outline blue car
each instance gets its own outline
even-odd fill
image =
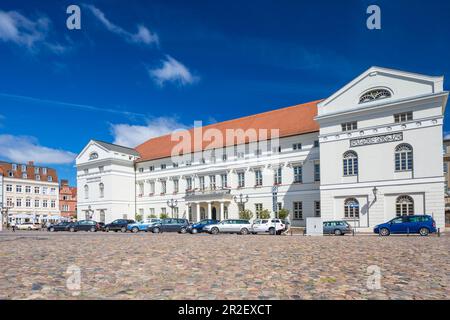
[[[140,232],[138,231],[143,231],[147,232],[149,226],[155,224],[155,223],[159,223],[161,219],[156,218],[153,218],[138,222],[137,223],[129,224],[127,226],[127,230],[132,232],[135,233]]]
[[[204,219],[196,223],[190,225],[187,230],[189,232],[192,234],[200,233],[203,232],[203,228],[208,225],[215,224],[219,223],[220,221],[219,220],[209,219]]]
[[[378,225],[374,227],[374,233],[380,234],[382,236],[388,236],[392,233],[393,234],[405,234],[410,233],[412,234],[417,233],[422,236],[426,236],[430,233],[436,233],[436,224],[434,220],[431,216],[427,215],[411,215],[409,216],[405,216],[397,217],[393,219],[388,222]]]

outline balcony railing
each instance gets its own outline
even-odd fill
[[[209,198],[218,197],[231,197],[231,189],[225,188],[218,188],[214,189],[210,188],[204,188],[206,189],[201,189],[187,190],[186,193],[186,198],[199,197],[205,197]]]

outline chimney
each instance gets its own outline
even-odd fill
[[[34,166],[34,161],[28,161],[28,166]]]
[[[66,179],[62,179],[61,182],[61,186],[68,186],[68,180]]]

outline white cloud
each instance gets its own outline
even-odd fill
[[[450,132],[444,132],[444,140],[450,139]],[[0,115],[0,119],[1,121],[1,117]]]
[[[120,145],[130,147],[135,147],[151,138],[157,137],[162,135],[167,134],[179,129],[185,129],[186,126],[178,122],[176,118],[166,117],[160,117],[149,120],[146,125],[114,124],[111,125],[111,130],[114,137],[114,143]]]
[[[11,42],[17,45],[25,47],[31,51],[36,51],[39,44],[45,47],[49,50],[55,53],[62,53],[67,50],[65,47],[57,43],[48,42],[47,39],[51,22],[47,17],[40,17],[34,20],[28,18],[16,11],[5,12],[0,10],[0,41],[7,42]]]
[[[13,162],[25,163],[31,161],[42,164],[69,164],[73,162],[77,154],[68,151],[46,147],[39,144],[36,138],[27,136],[18,136],[3,134],[0,137],[0,144],[1,156]]]
[[[136,34],[131,33],[116,25],[106,18],[105,14],[101,10],[94,6],[85,4],[84,6],[89,9],[92,13],[109,31],[114,33],[120,36],[129,42],[136,43],[140,43],[148,45],[153,44],[159,44],[159,39],[157,33],[152,33],[149,29],[142,25],[138,25],[138,30]]]
[[[166,82],[170,82],[175,83],[181,85],[187,85],[196,83],[200,79],[196,76],[192,75],[188,68],[181,63],[170,56],[166,54],[166,59],[161,61],[162,63],[161,67],[154,69],[150,69],[149,73],[152,78],[158,85],[163,86]]]

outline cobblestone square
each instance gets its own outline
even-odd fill
[[[298,236],[238,235],[198,235],[131,233],[49,233],[44,231],[13,232],[0,233],[0,299],[448,299],[450,295],[449,283],[450,273],[450,237],[393,236],[384,238],[364,235],[337,237],[333,236],[315,237]],[[369,266],[376,266],[381,274],[379,289],[374,289],[367,285],[371,272]],[[80,271],[81,287],[71,286],[76,268]]]

